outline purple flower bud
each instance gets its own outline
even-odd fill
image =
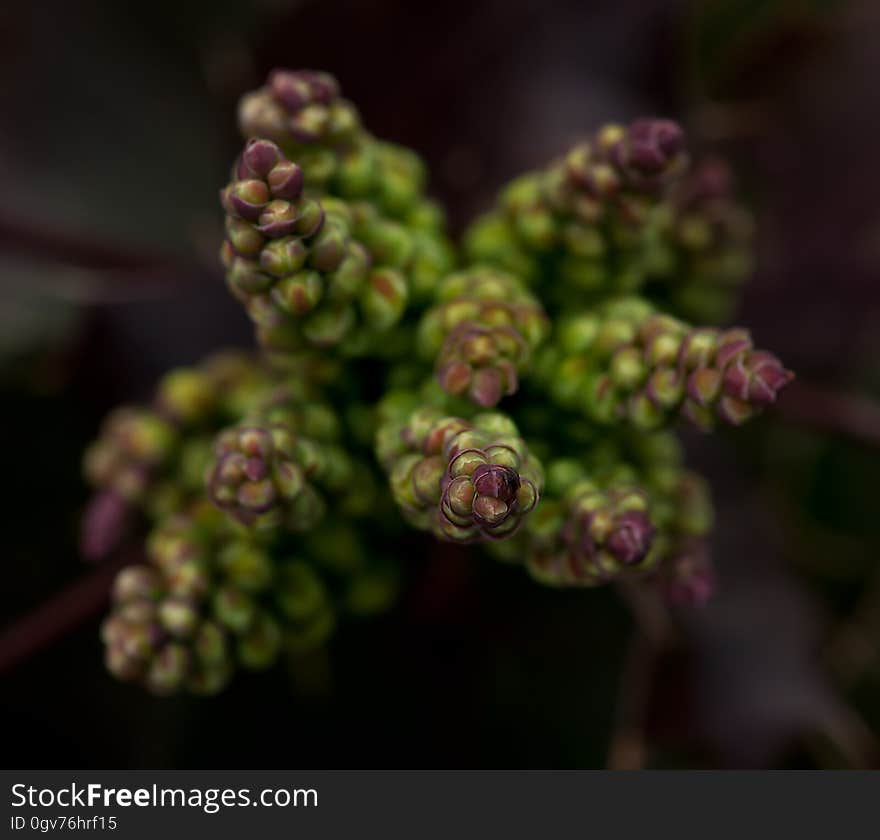
[[[682,152],[684,147],[684,133],[674,121],[662,119],[644,118],[633,122],[629,130],[629,146],[627,158],[628,164],[648,174],[660,173],[669,163],[671,159]]]
[[[458,360],[451,360],[437,368],[437,379],[441,387],[448,393],[452,395],[461,395],[469,388],[472,376],[471,368],[466,362]]]
[[[747,402],[725,395],[718,401],[716,410],[719,417],[725,422],[731,425],[738,426],[755,416],[757,412],[755,406]]]
[[[724,389],[726,394],[738,400],[762,407],[774,402],[779,391],[789,383],[794,377],[793,373],[785,369],[775,356],[765,351],[752,351],[740,357],[728,366],[724,374]]]
[[[348,476],[349,464],[340,451],[299,435],[289,421],[278,420],[264,425],[244,424],[223,430],[215,440],[215,461],[209,468],[206,480],[208,495],[215,505],[243,524],[249,526],[275,526],[283,523],[292,530],[304,530],[313,526],[324,512],[324,501],[310,482],[315,481],[325,488],[337,489]]]
[[[274,239],[289,235],[297,229],[297,223],[299,219],[299,209],[296,204],[282,200],[273,200],[264,206],[258,218],[259,223],[257,229],[264,235]]]
[[[279,142],[284,142],[287,136],[286,125],[289,115],[281,104],[272,96],[270,91],[264,88],[245,95],[240,102],[238,112],[238,120],[242,132],[246,137],[269,138]]]
[[[270,199],[269,189],[263,181],[253,179],[234,182],[225,194],[225,204],[231,213],[249,221],[256,221],[260,218]]]
[[[288,130],[293,138],[298,142],[305,144],[311,144],[320,140],[326,133],[330,122],[330,112],[326,106],[317,103],[308,105],[290,117],[288,124]]]
[[[752,349],[753,345],[748,331],[741,329],[730,329],[721,334],[718,340],[718,345],[714,359],[714,366],[720,370],[724,370],[733,361]]]
[[[328,104],[339,96],[341,91],[338,81],[331,75],[325,72],[309,70],[300,71],[301,76],[306,82],[309,88],[313,101],[324,104]]]
[[[680,377],[675,369],[666,367],[658,367],[650,376],[645,387],[645,392],[655,407],[661,410],[669,410],[681,401],[683,391]]]
[[[443,495],[443,501],[451,513],[465,521],[469,520],[472,513],[476,492],[474,485],[468,476],[461,475],[450,481]]]
[[[489,368],[478,369],[473,375],[469,395],[473,402],[485,409],[497,405],[504,393],[505,389],[501,373],[497,370]]]
[[[265,181],[271,171],[283,158],[281,151],[275,143],[269,140],[254,138],[247,142],[239,162],[237,173],[239,180],[254,179]]]
[[[453,394],[467,394],[473,402],[485,408],[494,407],[503,396],[513,394],[518,388],[517,366],[525,363],[528,352],[526,342],[517,330],[505,324],[490,327],[466,320],[453,329],[446,338],[439,354],[435,371],[438,381],[447,392]]]
[[[473,518],[477,524],[491,527],[499,525],[505,521],[510,511],[510,506],[501,499],[490,496],[477,495],[474,499],[473,504]]]
[[[380,460],[391,475],[395,499],[407,511],[419,510],[425,527],[430,527],[442,538],[459,542],[506,539],[516,531],[523,520],[536,506],[542,481],[540,466],[528,452],[511,420],[500,413],[479,414],[471,424],[458,418],[444,417],[438,412],[424,410],[415,412],[399,432],[399,439],[410,452],[402,457],[379,445]],[[428,514],[435,505],[434,518]]]
[[[554,582],[572,585],[596,585],[607,581],[633,568],[643,568],[650,560],[656,529],[648,512],[646,493],[635,487],[620,487],[605,491],[592,482],[583,481],[567,500],[562,511],[558,534],[558,547],[552,549],[558,556],[544,564],[544,574],[551,576]]]
[[[280,102],[289,113],[296,113],[312,101],[313,97],[313,89],[301,72],[280,69],[276,69],[269,75],[268,86],[276,100]]]
[[[312,271],[300,271],[282,279],[272,291],[272,299],[281,309],[295,316],[300,317],[312,312],[321,300],[324,289],[324,284],[319,273]]]
[[[119,572],[113,584],[113,599],[115,603],[120,604],[141,600],[154,601],[158,599],[162,593],[162,586],[160,578],[156,570],[143,564],[126,567]]]
[[[471,478],[477,495],[497,498],[509,505],[515,502],[520,485],[519,475],[513,470],[507,467],[490,464],[481,464],[475,468]]]
[[[630,566],[641,562],[646,556],[651,546],[656,530],[648,515],[642,511],[633,510],[624,512],[615,519],[614,529],[607,539],[606,544],[610,552],[625,566]]]
[[[710,405],[717,397],[720,391],[722,383],[722,375],[718,370],[711,368],[699,368],[688,376],[686,388],[688,396],[698,405],[704,407]]]
[[[272,195],[275,199],[282,199],[293,202],[298,200],[301,196],[304,184],[304,173],[301,167],[292,161],[283,160],[273,167],[267,177],[267,182]]]

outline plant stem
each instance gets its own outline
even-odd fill
[[[62,231],[49,227],[32,225],[0,215],[0,247],[4,251],[61,262],[68,265],[97,270],[114,269],[128,271],[159,267],[165,260],[121,246],[94,240],[82,235]]]
[[[125,560],[119,559],[104,565],[50,597],[32,611],[11,624],[0,633],[0,673],[6,672],[64,636],[97,614],[107,603],[112,582],[118,570],[125,564]]]
[[[775,409],[777,416],[789,423],[822,432],[839,435],[873,447],[880,447],[880,404],[864,396],[827,389],[796,380],[789,387]]]

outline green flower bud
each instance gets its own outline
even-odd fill
[[[271,666],[276,660],[281,649],[282,633],[280,626],[274,619],[265,614],[259,614],[250,628],[238,639],[236,648],[238,659],[244,667],[253,670],[260,670]]]
[[[769,353],[754,350],[748,332],[738,329],[723,331],[707,328],[692,329],[681,321],[654,313],[649,305],[635,297],[607,303],[596,322],[593,317],[573,319],[561,328],[560,343],[568,355],[557,357],[540,366],[541,375],[553,396],[565,406],[582,406],[592,420],[605,424],[627,422],[640,429],[652,429],[681,416],[700,428],[711,428],[719,420],[735,425],[744,422],[772,402],[793,376]]]
[[[366,323],[374,329],[382,331],[386,330],[401,318],[407,302],[408,292],[406,280],[401,273],[392,269],[376,269],[370,273],[361,296],[361,306]]]
[[[157,404],[160,410],[175,421],[188,426],[204,423],[216,409],[217,395],[209,378],[202,372],[196,369],[178,369],[167,374],[160,380],[157,390]]]
[[[252,597],[243,591],[231,585],[226,585],[217,589],[214,594],[212,603],[214,616],[220,625],[236,635],[244,634],[251,628],[257,616],[257,606]]]

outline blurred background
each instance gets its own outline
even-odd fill
[[[877,767],[880,718],[880,173],[876,144],[880,131],[880,4],[868,1],[721,0],[717,2],[476,0],[458,4],[339,0],[58,1],[0,6],[0,177],[0,399],[3,435],[3,567],[0,600],[0,740],[8,767],[604,767],[620,721],[638,719],[638,763],[651,767]],[[77,552],[77,519],[87,498],[78,463],[103,414],[119,401],[145,399],[157,374],[221,346],[250,345],[250,327],[223,283],[216,255],[222,232],[216,193],[238,148],[234,103],[276,66],[322,68],[335,74],[373,133],[418,149],[430,165],[432,188],[458,231],[514,173],[542,163],[602,121],[663,114],[683,121],[695,149],[729,157],[758,220],[758,266],[736,317],[799,374],[772,415],[735,434],[687,438],[691,461],[710,477],[719,514],[712,546],[719,570],[719,594],[705,610],[684,616],[686,640],[633,678],[630,615],[612,591],[558,592],[537,586],[521,571],[439,549],[411,559],[403,600],[389,615],[338,634],[328,657],[292,675],[282,669],[239,679],[220,698],[158,700],[113,680],[103,669],[98,629],[110,572],[84,565]]]

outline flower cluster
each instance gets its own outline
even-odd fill
[[[643,429],[658,428],[679,415],[701,428],[711,428],[717,420],[734,425],[741,424],[775,400],[777,394],[793,377],[773,354],[755,349],[748,331],[741,329],[694,328],[668,315],[658,313],[652,305],[642,298],[619,298],[596,307],[588,313],[559,321],[556,341],[547,348],[539,376],[551,397],[564,407],[582,410],[592,421],[602,424],[628,423]]]
[[[543,300],[564,310],[588,306],[612,295],[644,293],[667,312],[705,324],[727,317],[735,302],[735,292],[750,270],[751,219],[735,200],[732,174],[723,162],[710,157],[689,168],[682,131],[669,120],[641,119],[627,127],[610,123],[542,170],[519,177],[503,191],[495,208],[474,223],[464,239],[468,258],[506,268],[539,288]]]
[[[415,410],[404,421],[383,423],[377,441],[377,456],[388,474],[393,496],[412,524],[451,541],[470,542],[486,539],[503,539],[513,534],[536,505],[543,482],[541,465],[529,451],[512,421],[501,413],[479,413],[470,420],[444,415],[438,409]]]
[[[436,376],[442,388],[451,395],[465,395],[477,405],[488,408],[496,405],[502,397],[517,391],[519,376],[526,370],[532,352],[545,338],[549,324],[540,302],[525,289],[513,275],[489,268],[474,268],[451,274],[438,285],[435,297],[436,303],[423,316],[419,326],[419,347],[424,358],[435,361]]]
[[[226,227],[221,252],[227,285],[254,325],[259,354],[224,353],[163,377],[150,404],[113,411],[85,458],[85,473],[96,492],[83,520],[83,551],[98,560],[126,545],[145,545],[145,562],[122,569],[103,631],[108,668],[159,693],[220,691],[236,670],[257,668],[324,643],[344,617],[373,614],[390,607],[399,580],[394,549],[407,525],[447,542],[478,545],[551,587],[591,587],[617,580],[640,580],[677,606],[703,604],[715,587],[709,548],[712,508],[705,480],[686,468],[673,427],[681,419],[706,431],[719,423],[740,425],[772,404],[793,375],[743,329],[714,326],[729,310],[750,263],[751,219],[735,201],[732,176],[723,163],[710,159],[691,165],[682,130],[670,120],[640,119],[628,126],[608,124],[541,170],[525,174],[503,189],[494,207],[465,230],[460,251],[446,237],[443,213],[426,195],[426,169],[413,152],[372,136],[334,78],[322,72],[275,70],[263,87],[242,97],[238,118],[245,145],[220,196]]]
[[[372,613],[377,604],[382,609],[393,594],[394,580],[366,564],[356,545],[347,559],[355,567],[344,574],[322,565],[313,547],[284,548],[261,534],[230,528],[217,511],[205,503],[195,503],[185,512],[168,518],[155,527],[147,539],[147,563],[125,567],[118,575],[113,590],[113,610],[101,629],[108,669],[121,680],[139,682],[158,695],[185,691],[198,694],[213,694],[224,688],[237,669],[259,670],[271,666],[282,653],[298,654],[319,647],[332,635],[339,615]]]

